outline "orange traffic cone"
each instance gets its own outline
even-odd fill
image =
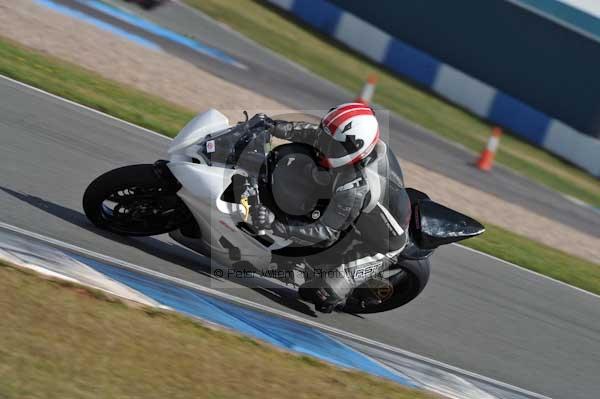
[[[481,154],[479,159],[476,164],[477,168],[483,171],[488,171],[492,169],[493,163],[495,156],[496,151],[498,147],[500,138],[502,134],[501,129],[497,127],[493,127],[492,134],[489,139],[486,146]]]
[[[367,105],[369,105],[371,101],[374,94],[375,88],[378,78],[376,74],[372,74],[368,77],[367,81],[358,97],[357,97],[355,101]]]

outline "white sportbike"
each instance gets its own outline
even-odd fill
[[[297,287],[316,278],[320,270],[318,251],[293,246],[291,240],[254,227],[251,218],[251,207],[261,203],[267,206],[278,216],[287,211],[278,206],[273,194],[278,162],[306,161],[313,169],[317,164],[314,150],[305,145],[290,143],[271,148],[271,136],[263,126],[247,120],[230,127],[227,117],[212,109],[197,116],[186,125],[170,144],[167,160],[160,160],[152,164],[131,165],[112,170],[98,177],[86,189],[83,200],[83,208],[90,221],[98,227],[124,236],[149,236],[167,233],[179,243],[210,259],[223,270],[240,270],[279,280]],[[422,192],[402,186],[410,199],[411,221],[402,255],[382,261],[389,254],[374,254],[373,261],[347,266],[355,287],[341,310],[354,313],[370,313],[386,311],[403,305],[416,297],[424,289],[429,277],[429,257],[437,246],[476,236],[483,232],[483,226],[473,219],[433,202]],[[308,200],[302,205],[307,218],[317,219],[327,207],[327,201]],[[301,184],[308,172],[289,182],[276,182],[281,186],[287,184]],[[402,176],[400,169],[395,175]]]

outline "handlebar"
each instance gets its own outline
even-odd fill
[[[206,136],[204,140],[199,143],[200,147],[199,153],[207,162],[211,166],[216,163],[232,168],[240,168],[250,172],[263,165],[270,150],[270,144],[271,136],[269,126],[269,122],[263,118],[256,118],[256,116],[245,122],[241,122],[234,126],[226,130],[213,135]],[[206,144],[210,142],[210,146]]]

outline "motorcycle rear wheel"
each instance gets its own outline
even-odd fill
[[[424,289],[428,281],[430,273],[430,263],[428,258],[421,260],[404,260],[400,263],[396,265],[395,269],[400,269],[400,272],[392,275],[388,281],[391,288],[391,293],[379,303],[365,303],[364,298],[372,295],[371,288],[367,288],[365,283],[355,289],[343,308],[343,312],[358,314],[376,313],[390,310],[404,305],[416,298]]]
[[[127,236],[150,236],[166,233],[174,230],[191,219],[191,214],[185,205],[175,193],[173,185],[161,178],[156,172],[155,166],[150,164],[142,164],[123,167],[112,170],[98,177],[87,187],[83,199],[83,208],[87,217],[95,226],[114,233]]]

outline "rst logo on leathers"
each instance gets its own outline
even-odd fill
[[[382,268],[383,262],[381,261],[370,262],[359,266],[354,270],[353,276],[355,280],[363,280],[377,273]]]

